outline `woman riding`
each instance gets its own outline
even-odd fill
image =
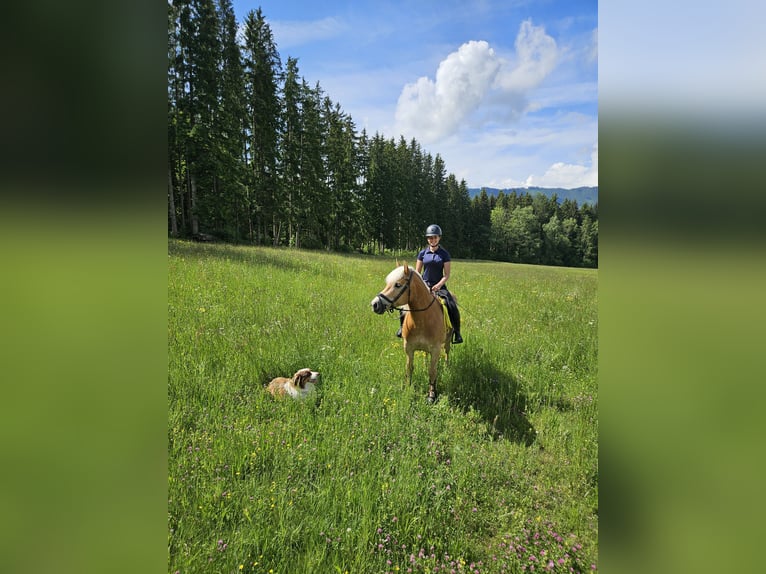
[[[422,276],[425,282],[434,294],[445,299],[451,322],[454,329],[452,344],[458,344],[463,342],[460,326],[460,316],[456,299],[448,290],[446,284],[451,272],[451,255],[440,244],[442,232],[440,226],[433,224],[428,226],[425,234],[428,242],[428,247],[419,252],[416,264],[416,269]],[[397,335],[401,338],[401,325]],[[403,314],[400,314],[400,324],[403,320]]]

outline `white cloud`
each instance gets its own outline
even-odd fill
[[[267,21],[270,27],[279,50],[286,48],[293,47],[335,37],[342,33],[346,28],[346,26],[333,17],[327,17],[320,20],[310,21]]]
[[[591,43],[587,52],[587,56],[586,57],[588,62],[596,62],[598,59],[598,29],[594,29],[591,36]]]
[[[559,52],[555,40],[546,34],[544,28],[533,26],[529,19],[522,23],[515,42],[515,48],[517,59],[515,66],[504,69],[497,79],[498,86],[505,91],[523,92],[536,87],[548,76],[555,67],[559,58]]]
[[[598,147],[596,144],[592,151],[590,159],[590,165],[572,164],[557,162],[550,166],[546,172],[540,177],[530,175],[523,184],[527,186],[573,188],[585,186],[598,186]]]
[[[416,83],[405,85],[399,98],[395,117],[403,132],[416,135],[427,143],[438,140],[455,132],[464,118],[478,107],[492,84],[500,66],[493,50],[486,41],[471,41],[464,44],[439,64],[435,81],[425,77],[419,78]]]
[[[424,76],[413,83],[405,85],[398,99],[396,113],[397,131],[420,140],[427,144],[437,142],[455,133],[478,111],[475,118],[481,121],[514,120],[531,109],[526,94],[541,83],[554,69],[559,59],[559,52],[554,39],[546,34],[544,28],[534,26],[529,19],[521,24],[515,43],[515,55],[510,61],[499,57],[486,41],[473,40],[463,44],[457,51],[450,54],[439,64],[434,80]]]

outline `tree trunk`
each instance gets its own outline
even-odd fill
[[[199,232],[199,222],[197,212],[197,199],[196,180],[193,173],[190,173],[191,197],[191,202],[190,209],[191,215],[192,235],[197,235]]]
[[[170,225],[171,237],[178,237],[178,229],[176,213],[172,172],[170,165],[168,167],[168,204]]]
[[[187,203],[186,199],[188,191],[188,177],[181,186],[180,199],[181,227],[183,234],[187,234],[188,230],[187,219],[187,209],[186,205]]]

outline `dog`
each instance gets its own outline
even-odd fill
[[[295,399],[302,399],[314,392],[320,373],[307,368],[303,368],[295,373],[292,378],[282,377],[274,378],[265,389],[275,397],[280,397],[288,395]]]

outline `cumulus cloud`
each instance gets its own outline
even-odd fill
[[[553,163],[541,177],[529,176],[525,182],[525,186],[573,188],[585,186],[598,186],[598,147],[596,144],[592,151],[590,159],[590,165],[574,164],[569,164],[561,162]]]
[[[416,134],[427,143],[454,133],[464,117],[477,108],[491,86],[500,67],[500,63],[493,50],[486,41],[471,41],[464,44],[439,64],[435,81],[427,77],[420,77],[416,83],[405,86],[398,100],[396,115],[396,122],[407,132]]]
[[[491,98],[493,106],[502,105],[493,112],[498,116],[515,117],[526,111],[527,104],[525,93],[539,85],[555,68],[559,56],[555,40],[546,34],[543,27],[536,27],[529,20],[522,22],[515,43],[515,56],[511,61],[499,57],[486,41],[473,40],[463,44],[457,51],[448,55],[439,65],[434,79],[422,76],[414,83],[405,85],[398,100],[395,116],[399,131],[427,143],[432,143],[454,134],[470,115]],[[495,91],[494,98],[487,97]],[[485,111],[484,116],[493,115]]]
[[[506,67],[497,79],[498,86],[505,91],[526,91],[536,87],[554,70],[559,58],[559,51],[555,40],[546,34],[544,28],[533,26],[529,19],[522,23],[515,42],[515,50],[517,58],[515,65]]]

